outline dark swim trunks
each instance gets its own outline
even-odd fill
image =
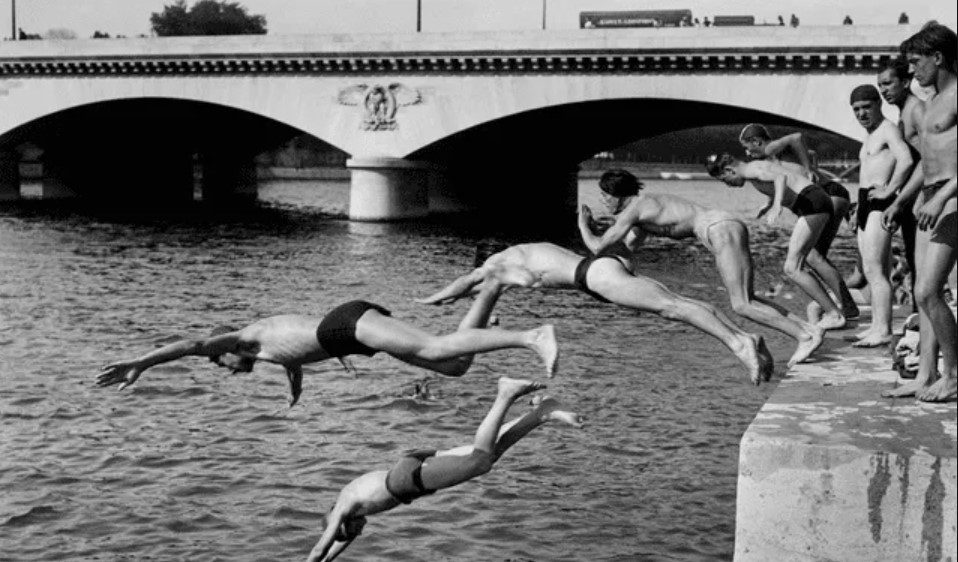
[[[950,201],[942,211],[932,232],[931,241],[938,243],[945,244],[954,248],[958,243],[958,213],[951,204],[954,199],[953,195]],[[933,197],[949,180],[942,180],[932,184],[926,185],[922,188],[923,200],[927,201]]]
[[[405,504],[411,503],[414,499],[435,493],[435,490],[429,490],[423,485],[421,472],[423,461],[435,455],[436,450],[417,450],[406,455],[394,466],[387,473],[385,483],[387,490],[398,501]]]
[[[873,212],[884,212],[894,201],[896,197],[893,196],[883,200],[874,200],[869,198],[870,194],[877,188],[869,187],[858,191],[857,219],[858,230],[864,230],[868,219],[868,215]]]
[[[585,293],[602,302],[609,303],[610,301],[592,290],[588,287],[586,279],[588,270],[595,261],[606,258],[619,260],[613,256],[609,255],[598,255],[584,258],[577,265],[574,274],[574,284],[576,288]]]
[[[850,196],[848,191],[844,186],[837,182],[829,180],[824,180],[817,183],[818,186],[822,188],[825,193],[830,197],[842,198],[850,202]]]
[[[391,316],[391,312],[383,307],[365,301],[357,300],[345,303],[330,311],[321,321],[316,332],[318,343],[333,357],[341,357],[357,354],[373,356],[377,351],[357,341],[355,337],[356,324],[360,317],[370,309],[375,310],[384,315]]]
[[[833,214],[834,210],[831,200],[822,188],[817,185],[812,184],[804,188],[797,196],[790,209],[799,217],[808,215],[824,213]]]

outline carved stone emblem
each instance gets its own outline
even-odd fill
[[[382,131],[395,130],[398,126],[396,119],[396,115],[398,107],[418,104],[423,102],[423,97],[420,90],[397,83],[393,83],[386,86],[379,84],[372,85],[360,84],[345,88],[339,92],[337,100],[341,105],[356,106],[361,106],[363,113],[363,120],[360,128],[367,131]]]

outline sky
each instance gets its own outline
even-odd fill
[[[958,18],[955,0],[911,0],[907,2],[893,2],[889,0],[729,0],[663,0],[651,1],[629,0],[421,0],[423,31],[468,31],[541,29],[545,5],[547,29],[577,29],[579,11],[655,9],[690,9],[697,18],[721,15],[753,15],[757,22],[775,22],[780,13],[787,21],[792,12],[798,16],[802,25],[838,25],[848,14],[857,25],[896,24],[900,13],[905,10],[913,24],[935,19],[954,28]],[[415,31],[417,0],[237,0],[252,13],[265,15],[269,34],[351,33],[394,33]],[[150,33],[149,16],[174,0],[0,0],[0,37],[10,37],[12,3],[16,2],[17,26],[28,32],[44,35],[51,29],[70,29],[81,38],[88,38],[96,31],[131,37]]]

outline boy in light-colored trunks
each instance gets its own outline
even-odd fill
[[[559,403],[548,397],[534,402],[534,407],[530,412],[508,423],[502,424],[508,409],[519,397],[544,388],[540,383],[503,377],[499,381],[496,399],[476,432],[473,444],[443,451],[421,450],[409,453],[388,471],[382,470],[366,473],[347,484],[340,492],[334,505],[326,517],[325,526],[321,537],[309,555],[308,562],[330,562],[345,550],[363,531],[367,516],[387,511],[439,490],[454,486],[487,473],[508,449],[534,429],[547,422],[558,421],[578,428],[583,426],[583,419],[577,414],[559,409]]]
[[[480,293],[455,332],[437,337],[393,316],[384,307],[363,301],[352,301],[335,308],[323,318],[299,315],[284,315],[265,318],[239,330],[227,327],[217,328],[210,337],[175,342],[131,360],[114,363],[103,368],[96,381],[100,387],[118,384],[120,390],[134,384],[145,369],[187,356],[203,356],[233,372],[251,372],[255,361],[260,360],[281,365],[285,368],[290,390],[290,407],[298,401],[302,387],[302,365],[337,358],[349,369],[345,356],[357,354],[370,356],[381,351],[409,364],[431,370],[447,376],[462,376],[471,365],[474,354],[509,348],[524,348],[536,352],[545,364],[547,376],[553,376],[558,360],[558,348],[553,327],[549,325],[521,332],[486,327],[500,292],[491,290]]]
[[[633,272],[627,250],[620,246],[603,255],[585,258],[565,248],[544,242],[512,246],[489,257],[481,266],[458,278],[436,293],[417,301],[426,304],[445,304],[475,292],[491,290],[502,291],[509,287],[564,289],[578,289],[598,299],[636,310],[655,313],[664,318],[685,322],[720,340],[745,366],[750,379],[755,385],[772,377],[773,363],[761,337],[743,331],[711,305],[676,294],[657,281]]]
[[[742,221],[726,211],[705,208],[690,201],[668,194],[648,194],[641,192],[642,185],[634,175],[624,170],[609,170],[602,175],[599,182],[602,198],[608,210],[616,218],[614,223],[601,237],[593,234],[591,209],[583,204],[579,217],[579,229],[584,242],[593,253],[600,254],[620,242],[625,242],[630,249],[635,250],[648,234],[680,239],[695,236],[713,255],[734,311],[745,318],[780,331],[796,339],[799,345],[788,362],[789,367],[808,358],[822,343],[824,330],[795,316],[789,317],[788,312],[754,294],[752,262],[749,245],[748,229]]]
[[[771,225],[776,221],[784,206],[790,208],[797,218],[789,243],[788,253],[784,265],[784,273],[823,308],[823,316],[817,325],[824,329],[836,329],[845,326],[845,318],[819,280],[806,269],[806,259],[814,251],[814,247],[833,215],[833,208],[829,196],[806,176],[791,170],[778,163],[765,160],[745,162],[726,153],[708,158],[706,167],[710,175],[732,187],[742,187],[748,180],[760,192],[769,197],[769,204],[758,213],[759,217],[766,215],[766,222]]]

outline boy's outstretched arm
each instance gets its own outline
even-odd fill
[[[172,343],[150,352],[136,359],[114,363],[103,367],[97,377],[96,382],[97,386],[104,387],[119,383],[119,391],[135,383],[143,371],[153,366],[169,362],[190,355],[213,357],[236,351],[239,343],[239,332],[230,332],[201,340],[184,340]]]

